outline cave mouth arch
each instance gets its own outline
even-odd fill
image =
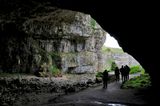
[[[73,2],[73,4],[68,2],[68,4],[63,3],[63,2],[58,5],[59,7],[83,12],[91,15],[104,29],[118,40],[121,47],[123,47],[124,51],[126,51],[136,58],[151,76],[152,84],[154,89],[158,89],[157,82],[155,81],[159,80],[159,72],[153,70],[158,70],[158,64],[155,60],[156,57],[155,54],[157,55],[159,54],[151,51],[150,50],[149,52],[147,48],[145,48],[149,41],[150,43],[155,50],[157,47],[157,39],[158,39],[155,32],[156,30],[152,28],[153,24],[153,22],[156,22],[152,16],[156,16],[153,11],[157,11],[157,9],[153,8],[148,8],[148,6],[152,5],[152,6],[156,5],[154,3],[150,3],[146,2],[143,6],[142,2],[133,1],[135,2],[120,2],[122,1],[117,2],[113,2],[109,1],[108,4],[102,1],[101,2],[95,1],[87,3],[83,2],[84,1],[80,1],[76,3]],[[151,35],[155,36],[151,38],[146,38],[146,36],[149,36]],[[146,24],[145,18],[149,20]]]
[[[108,2],[107,6],[104,1],[92,1],[88,3],[88,2],[80,0],[70,0],[66,1],[60,0],[46,0],[52,3],[47,4],[50,5],[56,5],[57,7],[79,11],[89,14],[96,20],[97,20],[100,25],[118,40],[121,46],[126,51],[135,57],[142,65],[151,76],[152,86],[155,90],[153,90],[153,94],[157,95],[152,97],[157,97],[159,94],[159,88],[160,88],[157,81],[159,81],[159,63],[154,60],[159,56],[158,52],[154,52],[151,50],[157,50],[158,47],[156,46],[159,39],[156,37],[156,33],[157,29],[153,23],[157,23],[158,21],[153,17],[158,16],[154,14],[160,9],[151,8],[147,8],[154,4],[149,2],[145,3],[137,2],[137,1],[129,3],[130,2],[125,3],[120,1],[115,3],[110,3]],[[7,9],[1,9],[0,13],[1,12],[4,11],[2,12],[11,11],[8,9],[13,9],[14,10],[16,8],[12,8],[12,3],[8,3],[11,1],[7,0],[5,2],[5,3],[10,4],[8,7],[4,7],[6,6],[7,5],[3,5],[4,1],[5,0],[0,0],[3,2],[1,3],[0,4],[0,8],[4,8],[3,7],[7,8]],[[152,47],[150,51],[149,49],[144,47],[149,46],[148,42]],[[17,4],[21,3],[23,4],[24,2],[15,2],[15,4],[18,3]],[[19,11],[23,11],[23,8],[19,10]],[[154,37],[149,37],[149,36],[153,36]]]
[[[155,14],[157,10],[155,3],[151,2],[141,2],[135,1],[131,2],[127,1],[106,1],[98,1],[98,0],[87,2],[83,0],[67,0],[69,1],[61,0],[39,0],[41,1],[33,0],[28,0],[24,1],[18,0],[14,1],[4,0],[6,1],[2,0],[0,2],[0,7],[2,8],[0,12],[3,13],[9,13],[13,10],[19,9],[20,12],[25,11],[27,12],[24,14],[19,14],[16,16],[21,15],[26,15],[29,13],[28,8],[32,8],[37,5],[42,4],[42,6],[55,6],[60,8],[69,9],[71,10],[83,12],[91,15],[102,27],[104,29],[118,40],[121,47],[130,54],[134,56],[142,65],[150,75],[151,75],[153,84],[155,87],[153,88],[158,88],[156,82],[159,78],[159,74],[158,71],[154,71],[154,72],[151,70],[158,70],[159,69],[158,64],[155,60],[156,56],[158,56],[158,52],[154,52],[150,51],[149,52],[147,48],[143,48],[149,43],[147,42],[151,42],[150,44],[155,51],[157,47],[157,42],[158,38],[157,38],[155,33],[156,29],[153,24],[156,20],[155,16],[158,16]],[[146,37],[151,35],[155,36],[150,38]],[[147,8],[151,6],[155,6],[154,8]],[[146,22],[145,19],[149,21]],[[151,28],[154,27],[155,29]]]
[[[152,97],[159,97],[157,92],[158,92],[160,88],[157,83],[159,79],[159,72],[156,70],[159,70],[159,65],[157,61],[155,60],[159,54],[157,53],[159,52],[155,52],[151,51],[156,50],[158,47],[158,35],[157,37],[158,30],[155,26],[157,25],[155,25],[158,21],[158,14],[157,3],[155,2],[146,2],[132,1],[134,2],[126,1],[116,1],[118,2],[112,1],[108,1],[107,3],[103,1],[92,1],[94,2],[77,1],[75,2],[71,0],[72,1],[67,3],[62,1],[56,6],[63,8],[78,11],[80,11],[91,15],[102,27],[104,29],[118,40],[121,47],[123,47],[123,50],[128,52],[130,54],[135,57],[135,59],[139,61],[144,68],[145,68],[147,73],[149,73],[151,77],[152,87],[154,90],[153,94],[157,95]],[[150,50],[145,46],[149,47],[148,46],[149,44],[152,49],[152,50]],[[154,8],[149,8],[149,7],[153,7]],[[151,36],[153,37],[148,37]]]
[[[147,82],[145,87],[143,88],[148,88],[146,87],[151,86],[150,84],[150,76],[145,71],[145,70],[137,60],[132,56],[126,52],[124,52],[122,47],[120,47],[117,40],[108,33],[106,33],[106,41],[105,41],[103,46],[102,47],[102,56],[104,60],[102,61],[105,61],[101,67],[104,66],[104,70],[105,69],[110,72],[114,72],[116,78],[121,78],[119,79],[123,81],[123,77],[121,76],[124,76],[126,66],[129,66],[130,70],[129,75],[132,79],[131,79],[127,82],[122,83],[122,89],[123,87],[130,88],[135,88],[133,87],[137,85],[137,88],[142,87],[144,83],[141,83],[140,80],[149,79],[149,80],[144,80]],[[133,80],[135,80],[135,82],[139,82],[137,83],[132,83]],[[117,71],[119,72],[119,75],[115,73],[117,73]],[[135,78],[132,76],[136,75]],[[118,67],[117,69],[114,67]],[[121,68],[124,67],[125,67],[125,68]],[[138,83],[140,84],[139,86]],[[116,71],[114,70],[118,70]],[[115,80],[117,81],[117,79]],[[137,77],[138,76],[140,77]],[[127,85],[128,84],[130,85]]]

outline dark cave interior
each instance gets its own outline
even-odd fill
[[[152,80],[153,88],[159,89],[159,83],[158,85],[159,75],[159,65],[157,61],[159,56],[158,51],[158,38],[157,34],[158,30],[157,26],[158,24],[158,8],[157,3],[155,3],[147,1],[143,2],[133,1],[117,1],[113,0],[111,3],[111,0],[109,1],[100,0],[102,1],[94,0],[62,0],[34,0],[32,1],[39,2],[49,2],[49,5],[57,6],[57,7],[79,11],[89,14],[108,32],[117,39],[120,45],[124,50],[126,52],[127,52],[136,58],[151,76]],[[21,4],[26,3],[30,3],[31,0],[25,1],[16,0],[17,2],[6,0],[0,0],[0,5],[1,9],[0,13],[4,13],[13,9],[15,8],[10,7],[10,6],[15,3],[17,7],[19,2]],[[8,4],[10,4],[9,6],[8,8]]]

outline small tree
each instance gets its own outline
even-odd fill
[[[114,62],[112,62],[111,65],[111,71],[114,71],[117,66],[118,65]]]

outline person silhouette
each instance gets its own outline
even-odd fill
[[[102,78],[103,80],[103,88],[107,88],[108,84],[108,71],[106,70],[104,70]]]
[[[121,76],[122,82],[125,80],[124,77],[125,71],[124,70],[124,66],[122,65],[120,69]]]
[[[129,76],[130,68],[127,64],[125,67],[126,75],[126,80],[129,80]]]
[[[117,81],[121,80],[119,78],[120,73],[118,67],[115,68],[115,73],[116,81]]]

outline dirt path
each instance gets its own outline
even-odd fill
[[[103,89],[102,86],[97,87],[93,88],[89,88],[80,92],[63,96],[56,99],[50,99],[48,104],[43,104],[43,106],[52,106],[54,103],[54,106],[89,106],[95,106],[99,105],[101,106],[105,105],[106,106],[108,103],[108,106],[114,106],[110,103],[114,103],[117,104],[117,103],[119,104],[115,106],[124,106],[128,105],[130,106],[141,105],[145,105],[146,103],[147,102],[142,99],[142,95],[139,94],[139,90],[131,89],[120,89],[121,83],[122,82],[115,82],[108,84],[108,89]],[[130,77],[133,77],[139,75],[139,74],[135,75]]]

